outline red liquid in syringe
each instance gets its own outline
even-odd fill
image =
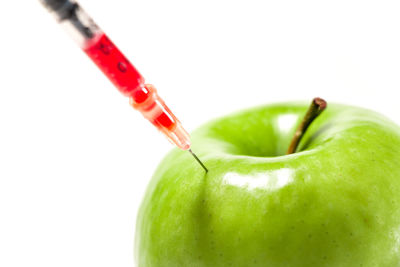
[[[121,52],[106,35],[102,33],[97,38],[93,38],[86,46],[83,50],[117,88],[125,96],[130,97],[134,104],[135,108],[142,112],[143,115],[154,125],[159,129],[165,128],[165,130],[174,130],[177,126],[177,120],[168,108],[158,96],[153,88],[144,84],[145,81],[143,77],[138,71]]]
[[[144,102],[147,98],[147,92],[143,91],[144,83],[144,78],[138,71],[121,52],[109,39],[105,34],[101,34],[98,38],[94,38],[95,42],[89,42],[84,50],[85,52],[100,69],[124,96],[133,97],[135,101],[139,103]]]

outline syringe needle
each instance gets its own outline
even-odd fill
[[[202,167],[205,171],[207,174],[208,170],[205,166],[197,156],[191,149],[188,149],[188,150],[193,156],[196,160]]]
[[[191,145],[190,137],[177,118],[166,105],[157,92],[156,88],[152,85],[145,83],[145,79],[107,36],[94,22],[75,0],[40,0],[55,16],[59,22],[67,27],[69,33],[73,33],[75,39],[83,50],[110,80],[122,94],[129,98],[131,106],[137,110],[170,140],[174,144],[180,149],[189,151],[200,165],[208,172],[208,170],[195,154],[189,149]]]

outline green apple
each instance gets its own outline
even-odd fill
[[[257,267],[319,267],[323,266],[336,267],[400,267],[400,128],[384,117],[369,110],[348,106],[332,104],[311,124],[301,141],[295,154],[285,155],[293,135],[308,106],[300,103],[287,103],[255,108],[215,120],[203,126],[192,134],[193,149],[210,171],[206,173],[189,153],[174,149],[160,164],[151,181],[138,214],[136,234],[136,259],[139,267]]]

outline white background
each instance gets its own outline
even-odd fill
[[[38,1],[4,1],[0,9],[0,266],[133,266],[133,248],[135,217],[145,188],[156,166],[171,146],[155,129],[128,105],[128,100],[118,93],[37,2]],[[400,109],[398,93],[400,86],[400,8],[398,1],[319,1],[287,1],[157,0],[113,1],[82,0],[81,4],[151,83],[155,84],[167,103],[189,131],[212,118],[240,109],[264,103],[293,100],[309,100],[318,95],[330,101],[357,105],[380,111],[400,124]]]

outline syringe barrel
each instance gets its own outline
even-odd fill
[[[112,42],[101,30],[91,18],[81,7],[75,0],[41,0],[43,4],[47,7],[59,22],[84,51],[117,88],[122,94],[128,97],[132,97],[138,102],[143,101],[146,97],[146,91],[144,88],[144,78],[138,71]]]
[[[122,94],[129,97],[131,105],[137,110],[168,138],[169,140],[180,148],[186,150],[190,148],[190,140],[189,136],[173,113],[169,109],[157,93],[155,87],[151,85],[145,85],[145,81],[143,77],[107,36],[101,30],[84,10],[80,6],[75,0],[40,0],[54,14],[57,19],[77,42],[87,55],[109,79]]]

